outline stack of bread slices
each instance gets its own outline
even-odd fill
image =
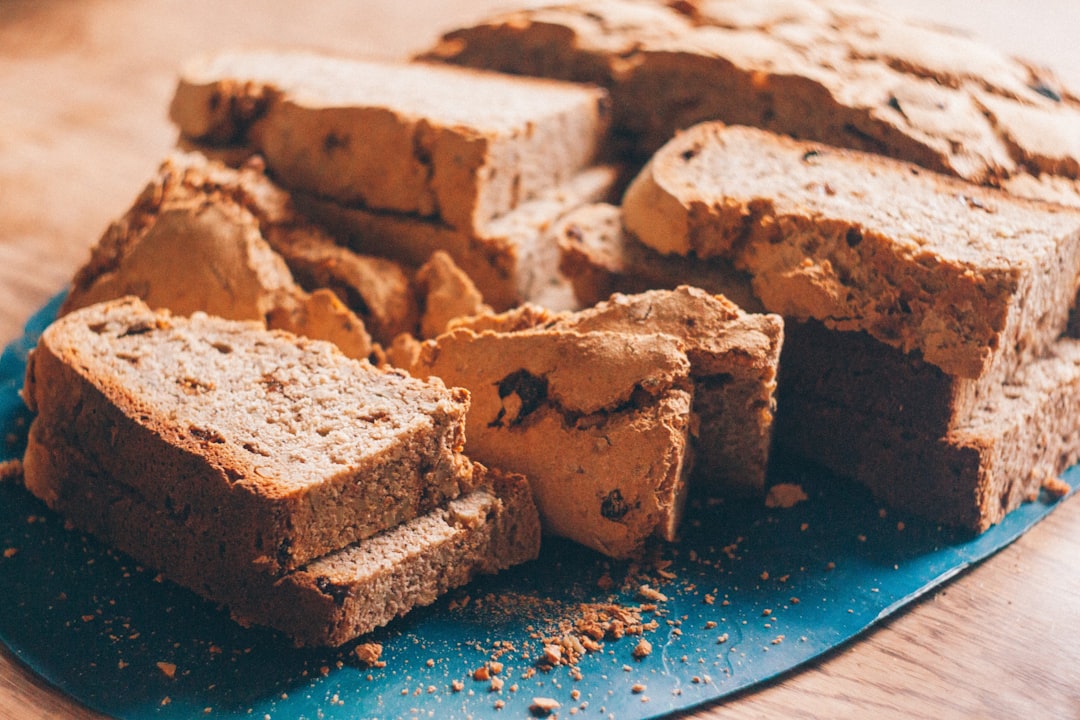
[[[241,622],[271,625],[303,644],[341,644],[471,578],[536,557],[541,529],[619,559],[640,554],[652,537],[675,541],[688,493],[764,496],[773,445],[864,483],[888,504],[941,522],[982,531],[1044,487],[1061,492],[1055,477],[1080,457],[1080,344],[1069,331],[1080,272],[1080,100],[1042,71],[948,32],[893,20],[866,6],[836,1],[594,0],[514,13],[453,32],[416,61],[389,63],[280,50],[223,52],[184,67],[169,111],[180,132],[178,150],[98,243],[28,365],[26,400],[36,413],[25,464],[27,486],[74,522],[230,610]]]

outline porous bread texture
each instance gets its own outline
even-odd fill
[[[28,360],[23,399],[36,416],[33,422],[78,449],[108,477],[137,491],[151,506],[216,537],[230,564],[274,573],[298,567],[316,557],[424,513],[454,497],[471,484],[471,463],[461,454],[468,393],[433,379],[423,381],[347,358],[332,345],[198,313],[186,319],[150,310],[143,302],[130,298],[77,310],[49,325]],[[57,492],[47,467],[37,468],[30,456],[25,468],[26,487],[50,504]]]
[[[896,17],[876,7],[839,0],[787,0],[747,3],[729,0],[661,4],[622,0],[584,0],[578,3],[518,10],[447,33],[423,58],[508,72],[598,83],[611,91],[613,129],[644,160],[681,129],[709,120],[763,127],[782,134],[898,158],[978,184],[1005,187],[1016,194],[1080,205],[1080,98],[1045,69],[1014,58],[958,32]]]
[[[295,192],[292,197],[302,212],[328,228],[338,237],[345,238],[351,248],[360,253],[387,257],[412,267],[420,267],[435,251],[444,250],[476,286],[487,303],[497,310],[505,310],[524,301],[542,302],[549,306],[566,309],[576,306],[568,283],[559,275],[557,247],[548,234],[553,224],[568,211],[582,204],[608,199],[615,189],[621,172],[616,166],[598,165],[587,169],[539,197],[522,203],[512,211],[492,221],[479,231],[465,231],[423,219],[347,206],[315,197],[305,192]]]
[[[467,453],[478,461],[528,476],[545,531],[568,538],[615,558],[639,555],[650,535],[675,540],[682,513],[690,468],[689,433],[692,427],[690,365],[680,343],[670,336],[540,329],[509,333],[479,332],[460,327],[416,347],[410,372],[419,377],[437,377],[470,390],[472,402],[466,421]]]
[[[760,129],[705,123],[681,133],[655,155],[629,187],[622,203],[625,227],[657,251],[729,258],[736,269],[750,273],[754,292],[768,310],[796,319],[815,318],[840,331],[862,330],[906,353],[917,353],[949,374],[972,379],[994,373],[1003,379],[1026,358],[1037,355],[1064,331],[1080,280],[1080,210],[1018,198],[881,157],[788,139]]]
[[[477,468],[477,488],[422,515],[323,556],[279,577],[249,567],[235,567],[218,551],[219,537],[151,504],[130,486],[114,481],[76,446],[36,424],[29,434],[27,457],[33,467],[47,469],[54,491],[53,507],[74,525],[158,571],[167,578],[228,609],[240,624],[269,626],[285,634],[297,645],[340,645],[393,620],[484,573],[493,573],[537,557],[540,543],[540,525],[525,478]]]
[[[573,209],[556,222],[550,234],[559,248],[559,270],[572,285],[576,299],[583,309],[605,300],[615,293],[634,294],[656,289],[674,289],[682,284],[699,288],[711,294],[724,296],[746,311],[762,312],[761,302],[753,293],[749,276],[734,269],[729,261],[723,258],[699,258],[660,253],[644,245],[624,229],[621,207],[608,203],[592,203]]]
[[[566,181],[595,160],[607,126],[607,94],[603,89],[556,81],[509,78],[493,73],[421,63],[373,62],[298,51],[233,50],[193,59],[182,71],[169,111],[183,135],[202,142],[245,145],[264,156],[271,174],[283,185],[347,205],[436,219],[456,229],[472,233],[526,201]]]
[[[891,507],[935,521],[982,532],[1001,520],[1010,511],[1037,496],[1041,487],[1080,459],[1080,435],[1074,422],[1080,411],[1080,340],[1060,338],[1040,357],[1024,363],[1010,379],[988,390],[973,408],[957,409],[955,384],[960,383],[934,366],[911,359],[861,333],[838,333],[812,323],[788,323],[782,359],[775,441],[776,449],[819,463],[840,475],[856,479]]]

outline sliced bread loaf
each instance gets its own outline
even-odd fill
[[[264,156],[271,174],[285,186],[348,205],[438,219],[459,231],[476,231],[493,218],[506,214],[520,203],[564,182],[594,161],[607,128],[607,94],[601,89],[554,81],[509,78],[492,73],[436,65],[371,62],[300,52],[270,51],[235,51],[194,59],[183,71],[169,111],[184,136],[203,142],[245,145]]]
[[[434,379],[424,382],[347,358],[331,345],[197,313],[188,319],[152,311],[140,301],[128,299],[88,307],[65,316],[47,328],[29,359],[23,397],[37,415],[33,422],[80,450],[111,479],[134,489],[154,508],[203,527],[219,539],[222,551],[238,567],[254,566],[271,573],[287,570],[437,507],[471,485],[471,465],[461,453],[468,393]],[[49,473],[27,463],[26,485],[48,503],[57,495]]]
[[[997,373],[1003,379],[1025,358],[1037,355],[1064,331],[1080,280],[1080,210],[1025,200],[877,156],[792,140],[763,130],[706,123],[683,132],[657,153],[628,189],[623,202],[624,225],[644,243],[662,252],[726,257],[752,277],[752,288],[767,309],[797,319],[815,318],[838,330],[863,330],[882,342],[916,354],[950,374],[971,378]]]
[[[219,549],[221,539],[209,528],[199,527],[155,506],[132,487],[113,480],[78,447],[38,424],[31,429],[26,457],[28,466],[49,475],[50,505],[73,524],[204,597],[227,607],[234,619],[246,625],[269,626],[287,635],[298,645],[340,645],[406,614],[411,608],[431,604],[439,596],[481,573],[492,573],[537,557],[540,540],[539,521],[526,483],[523,477],[491,472],[477,465],[477,488],[437,508],[380,533],[313,560],[279,577],[249,567],[235,567]]]

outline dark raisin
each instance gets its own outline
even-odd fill
[[[863,238],[861,230],[856,227],[850,227],[845,234],[845,240],[848,246],[853,248],[857,246],[862,242]]]
[[[1033,91],[1055,102],[1060,103],[1062,100],[1060,94],[1048,86],[1040,80],[1029,86]]]
[[[605,496],[601,503],[601,515],[605,518],[614,521],[619,521],[629,512],[630,507],[623,497],[619,489],[614,489]]]
[[[517,395],[520,401],[520,406],[515,417],[508,420],[511,426],[519,424],[530,414],[536,410],[547,396],[547,380],[532,374],[523,368],[504,377],[497,385],[499,398],[504,399],[513,394]],[[495,419],[488,424],[489,427],[503,427],[506,409],[504,405],[499,411]]]
[[[348,588],[334,584],[327,576],[318,576],[315,580],[316,587],[322,593],[331,597],[336,605],[342,606],[348,594]]]

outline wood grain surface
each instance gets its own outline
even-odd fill
[[[0,338],[4,343],[18,335],[26,318],[65,284],[108,222],[124,211],[175,141],[165,113],[180,62],[193,54],[222,47],[267,44],[326,48],[364,56],[401,57],[428,46],[441,31],[507,7],[507,0],[384,0],[244,3],[233,0],[81,0],[0,0]],[[827,658],[768,685],[683,717],[708,718],[901,718],[1080,718],[1080,499],[1066,503],[1018,542]],[[1010,0],[911,0],[897,5],[904,13],[964,28],[1002,48],[1049,65],[1075,87],[1080,87],[1080,3],[1074,0],[1021,3]],[[0,650],[0,718],[99,718],[41,682],[5,650]]]

